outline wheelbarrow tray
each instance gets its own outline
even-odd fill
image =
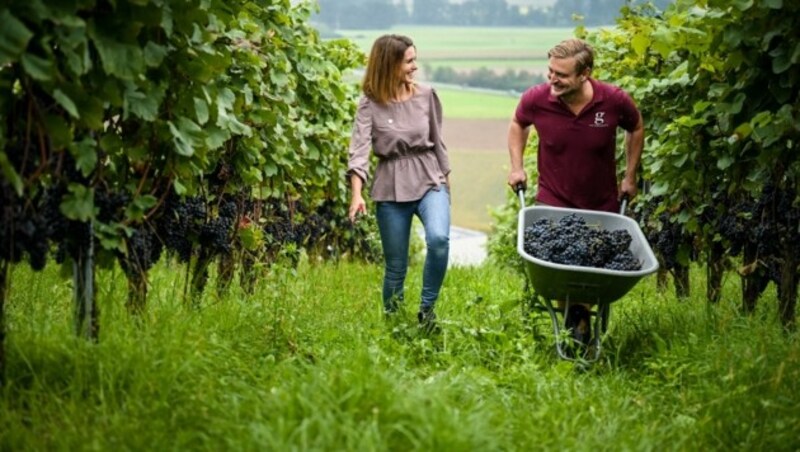
[[[537,294],[548,299],[592,304],[613,302],[625,295],[642,277],[657,271],[659,264],[637,222],[626,216],[614,213],[545,206],[532,206],[519,210],[517,253],[523,258],[525,271],[530,283]],[[559,264],[539,259],[528,254],[524,249],[524,229],[540,219],[549,219],[556,221],[569,214],[575,214],[583,218],[588,226],[604,230],[626,230],[632,238],[630,249],[635,258],[641,262],[641,269],[634,271],[620,271],[601,268]]]

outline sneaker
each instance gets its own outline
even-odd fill
[[[417,316],[420,328],[424,330],[427,333],[434,333],[439,331],[439,327],[436,321],[436,316],[433,310],[425,310],[423,309],[418,312]]]

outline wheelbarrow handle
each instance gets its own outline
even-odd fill
[[[629,200],[629,195],[626,193],[624,193],[621,199],[620,210],[620,215],[624,215],[626,210],[627,205]]]
[[[525,198],[524,200],[525,186],[521,183],[517,183],[514,188],[515,192],[517,195],[519,199],[521,207],[521,209],[525,209]]]
[[[514,189],[520,201],[521,209],[526,208],[524,195],[525,191],[525,186],[521,183],[516,184]],[[621,199],[620,210],[620,215],[624,215],[626,210],[627,205],[630,199],[628,194],[624,193]]]

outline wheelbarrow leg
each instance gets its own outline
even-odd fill
[[[543,304],[551,319],[555,340],[556,350],[559,357],[565,360],[574,361],[574,360],[563,346],[561,338],[561,328],[556,311],[550,299],[542,297]],[[564,308],[563,317],[566,323],[566,318],[568,314],[569,302],[567,299],[565,310]]]
[[[595,316],[593,329],[590,344],[594,350],[593,356],[587,359],[590,363],[598,360],[601,352],[602,344],[601,346],[602,337],[607,330],[609,314],[610,314],[610,303],[598,303],[596,312],[592,314],[596,315]]]

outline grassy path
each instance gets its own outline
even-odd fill
[[[800,347],[798,337],[782,334],[774,317],[774,294],[770,294],[753,318],[742,318],[736,310],[737,281],[727,280],[722,304],[711,308],[698,298],[677,302],[670,290],[658,291],[653,278],[645,279],[614,307],[604,360],[585,373],[554,357],[548,323],[536,316],[526,321],[521,312],[522,280],[511,272],[490,265],[449,270],[438,309],[443,330],[437,337],[419,333],[413,319],[419,288],[419,262],[410,269],[406,309],[398,320],[386,323],[379,310],[380,267],[349,263],[312,265],[304,261],[296,270],[278,266],[262,278],[255,294],[246,297],[234,287],[218,297],[210,290],[200,310],[184,307],[180,300],[182,269],[161,263],[152,274],[148,314],[133,320],[123,310],[125,283],[119,272],[101,272],[98,285],[102,319],[101,342],[93,344],[74,338],[71,329],[70,287],[51,265],[40,275],[18,266],[12,272],[13,288],[7,310],[8,380],[0,392],[0,450],[394,450],[796,450],[800,445]],[[697,271],[691,280],[697,292],[703,292]]]

